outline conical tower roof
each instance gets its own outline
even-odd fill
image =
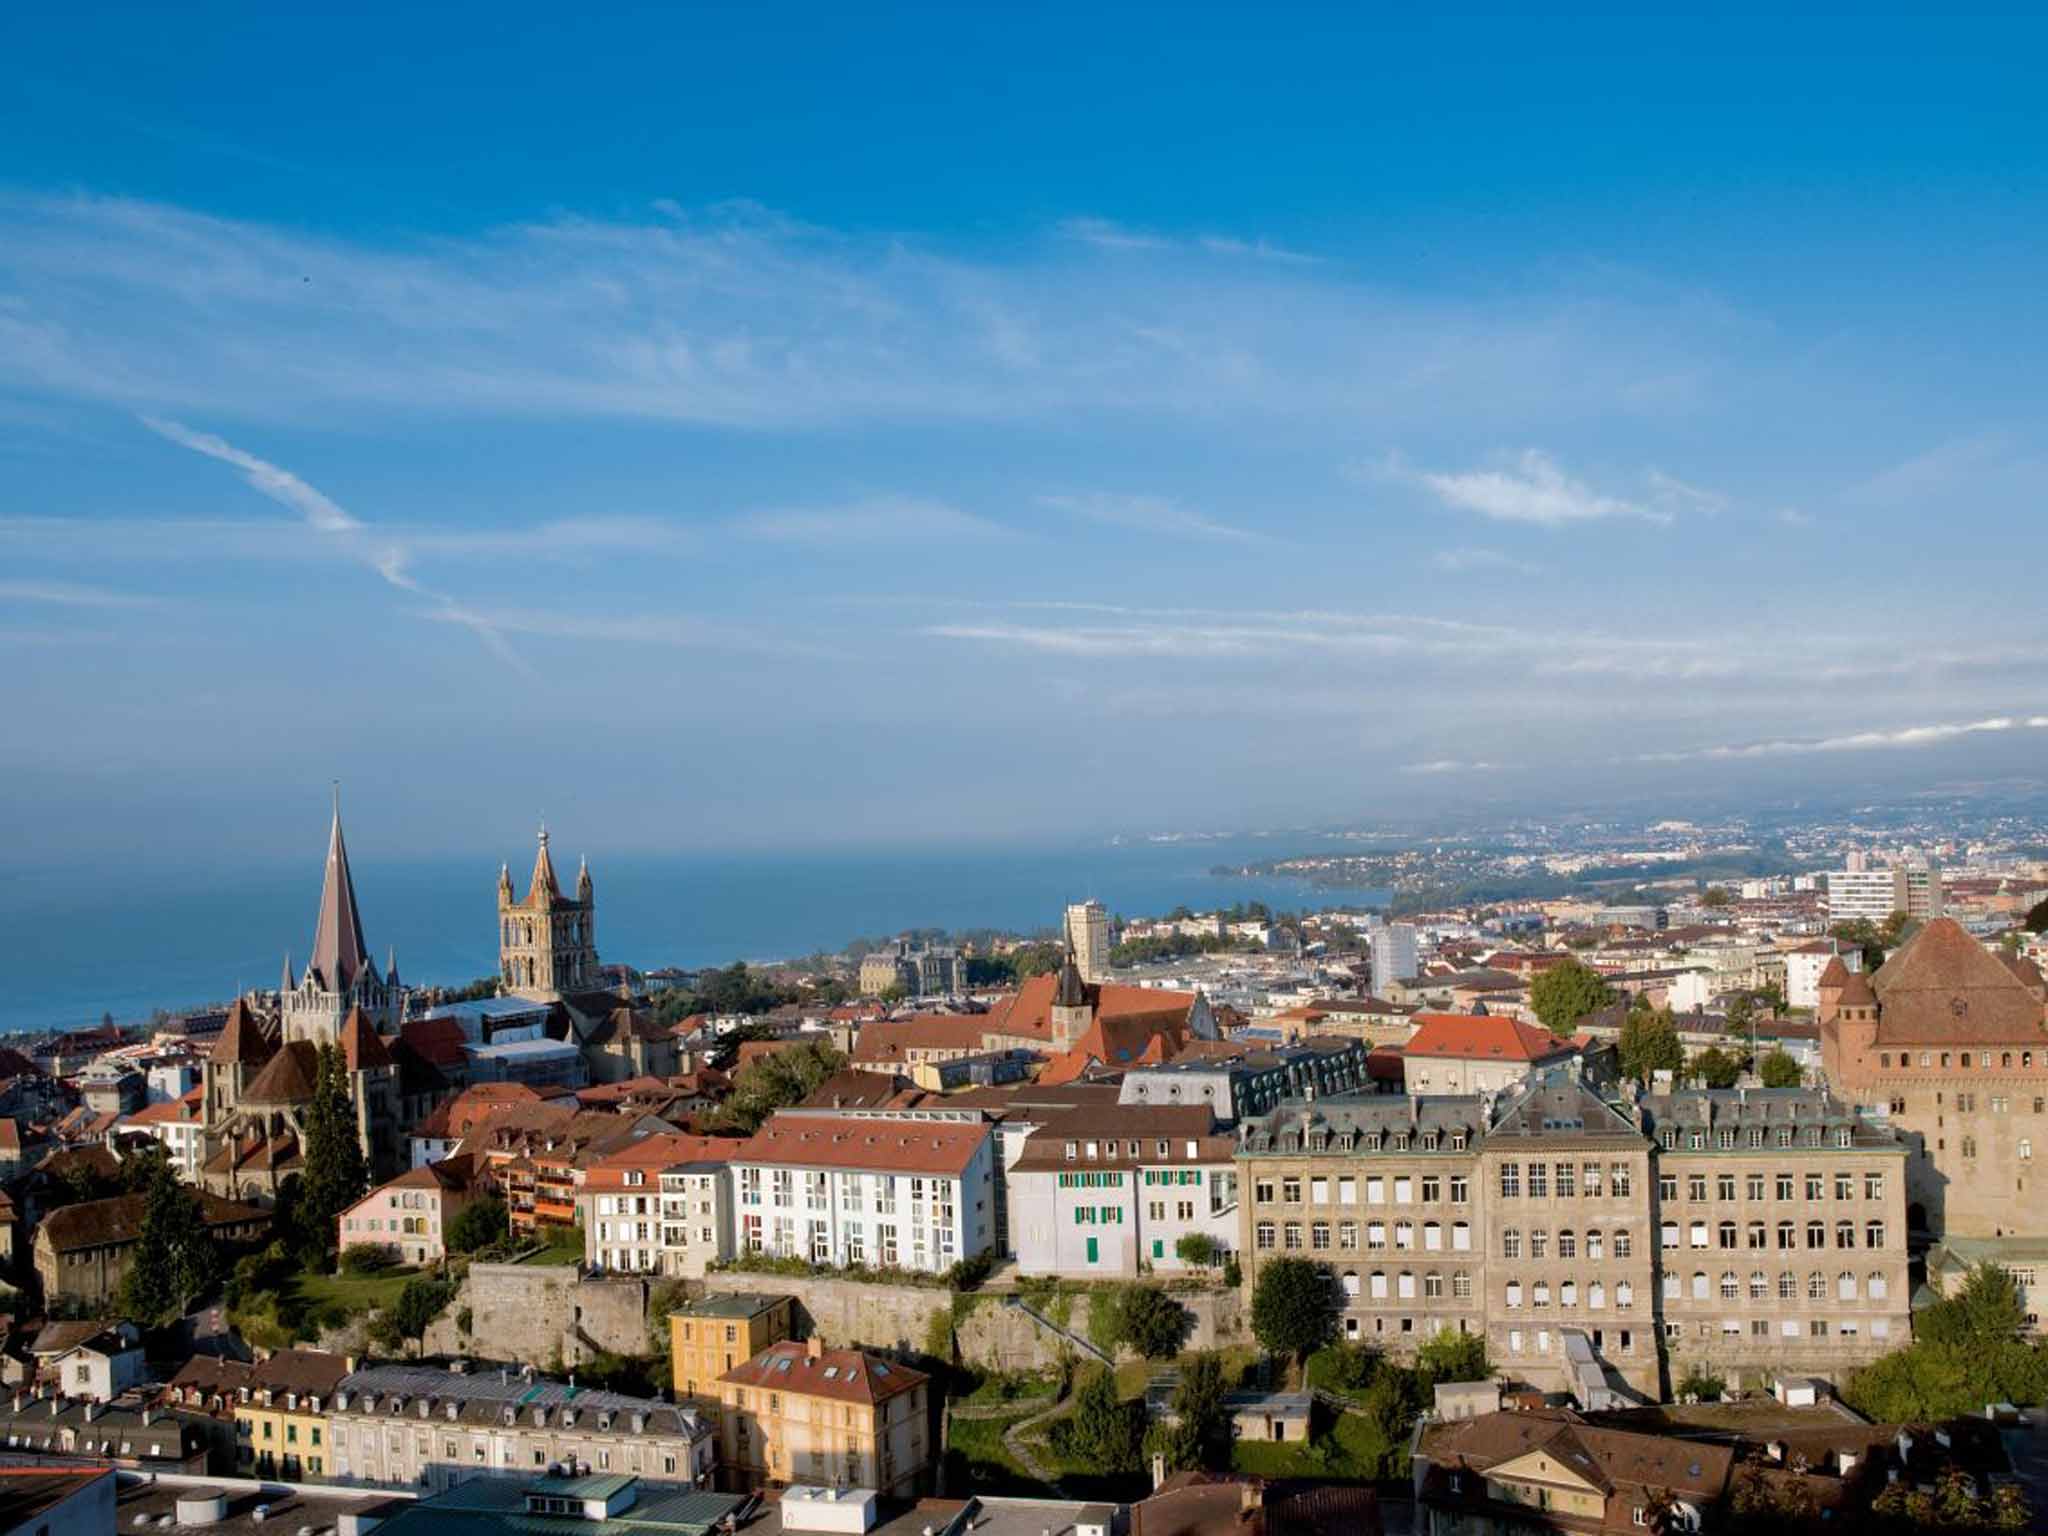
[[[393,1065],[393,1059],[386,1044],[358,1007],[352,1007],[341,1029],[339,1043],[347,1068],[351,1073]]]
[[[370,965],[340,819],[337,789],[310,967],[322,986],[330,991],[346,992],[353,986],[358,975]]]
[[[208,1053],[210,1061],[224,1065],[257,1065],[267,1061],[275,1054],[276,1045],[244,998],[237,998],[230,1008],[226,1023]]]
[[[1054,1006],[1069,1008],[1086,1008],[1089,1002],[1086,985],[1079,970],[1074,950],[1070,942],[1067,949],[1054,999]]]
[[[528,905],[537,907],[560,899],[560,890],[549,850],[549,835],[544,825],[539,832],[537,854],[526,900]]]

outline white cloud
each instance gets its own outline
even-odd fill
[[[910,497],[878,497],[838,507],[751,511],[732,520],[731,528],[745,537],[774,542],[829,545],[854,543],[1004,538],[1011,533],[1001,525],[941,502]]]
[[[1490,772],[1496,771],[1496,764],[1484,761],[1472,761],[1449,759],[1439,759],[1403,765],[1400,772],[1413,775],[1443,775]]]
[[[1050,495],[1040,498],[1043,505],[1101,523],[1185,538],[1253,543],[1268,542],[1268,535],[1222,523],[1183,507],[1168,498],[1150,495],[1129,495],[1099,493]]]
[[[1065,238],[1107,250],[1124,251],[1161,251],[1171,248],[1172,242],[1161,236],[1128,228],[1109,220],[1091,217],[1077,217],[1062,221],[1057,227],[1058,233]]]
[[[1967,722],[1920,725],[1882,731],[1865,731],[1829,737],[1780,739],[1640,755],[1635,761],[1665,763],[1699,760],[1742,760],[1815,754],[1924,747],[1976,735],[2048,729],[2048,715],[1991,717]]]
[[[409,553],[402,544],[378,533],[292,473],[244,451],[211,434],[195,431],[173,421],[144,417],[144,424],[167,440],[242,470],[245,481],[260,493],[298,513],[308,525],[342,553],[375,572],[394,589],[427,599],[435,606],[431,616],[465,626],[503,659],[525,667],[493,623],[449,596],[427,589],[409,573]]]
[[[64,581],[40,581],[0,580],[0,600],[84,608],[120,608],[152,605],[153,599],[103,588]]]
[[[1431,564],[1440,570],[1457,574],[1494,570],[1528,574],[1538,571],[1539,566],[1494,549],[1479,547],[1461,547],[1439,551],[1431,557]]]
[[[1498,521],[1553,527],[1609,519],[1632,519],[1660,523],[1670,522],[1673,514],[1663,507],[1602,493],[1568,475],[1548,455],[1533,449],[1523,453],[1513,468],[1446,473],[1420,472],[1413,477],[1448,507],[1473,512]]]

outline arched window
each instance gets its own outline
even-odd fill
[[[1360,1288],[1359,1275],[1355,1272],[1347,1270],[1342,1277],[1342,1285],[1345,1296],[1354,1297],[1359,1296]]]
[[[1388,1288],[1387,1277],[1384,1272],[1375,1270],[1371,1273],[1369,1279],[1370,1296],[1374,1299],[1386,1299],[1388,1295]]]
[[[1587,1291],[1587,1303],[1589,1310],[1600,1310],[1604,1308],[1605,1302],[1605,1289],[1602,1282],[1595,1280],[1588,1283]]]
[[[1576,1258],[1577,1245],[1575,1232],[1571,1229],[1561,1229],[1557,1235],[1557,1257],[1561,1260],[1571,1260]]]
[[[1749,1294],[1751,1299],[1760,1301],[1766,1299],[1768,1291],[1768,1279],[1764,1271],[1758,1270],[1753,1272],[1749,1278]]]
[[[1725,1271],[1720,1278],[1720,1297],[1727,1302],[1739,1299],[1740,1289],[1738,1277],[1734,1271]]]
[[[1816,1220],[1808,1222],[1806,1230],[1806,1246],[1810,1249],[1817,1249],[1826,1247],[1826,1231],[1824,1223]]]
[[[1887,1277],[1880,1271],[1872,1271],[1868,1277],[1867,1284],[1867,1296],[1873,1300],[1881,1300],[1886,1298],[1888,1293]]]
[[[1691,1294],[1693,1300],[1709,1300],[1709,1278],[1706,1273],[1695,1271],[1692,1277]]]
[[[1854,1221],[1844,1220],[1836,1223],[1836,1247],[1843,1249],[1852,1249],[1856,1246]]]
[[[1845,1270],[1838,1275],[1837,1296],[1839,1300],[1852,1301],[1857,1298],[1857,1281],[1853,1273]]]
[[[1795,1300],[1797,1295],[1796,1275],[1789,1271],[1783,1271],[1778,1278],[1778,1295],[1780,1300]]]
[[[1737,1247],[1737,1225],[1732,1219],[1719,1222],[1717,1233],[1719,1247],[1723,1249],[1733,1249]]]
[[[1824,1300],[1826,1296],[1825,1278],[1822,1272],[1814,1271],[1809,1274],[1807,1288],[1807,1296],[1809,1300]]]

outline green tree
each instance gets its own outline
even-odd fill
[[[2039,1403],[2048,1396],[2048,1354],[2023,1339],[2024,1309],[2013,1280],[1992,1264],[1975,1268],[1956,1293],[1916,1314],[1914,1342],[1850,1376],[1843,1399],[1866,1416],[1878,1422],[1936,1421],[1980,1411],[1987,1402]]]
[[[1796,1060],[1781,1048],[1775,1048],[1762,1055],[1757,1064],[1758,1074],[1764,1086],[1770,1088],[1785,1088],[1799,1086],[1804,1076]]]
[[[1320,1266],[1303,1259],[1282,1258],[1267,1262],[1259,1271],[1252,1303],[1252,1324],[1255,1337],[1268,1352],[1302,1361],[1331,1340],[1334,1334],[1329,1278]]]
[[[2034,934],[2048,932],[2048,898],[2044,898],[2028,910],[2022,925],[2026,932]]]
[[[1618,1044],[1619,1065],[1625,1075],[1646,1085],[1657,1070],[1667,1069],[1676,1074],[1684,1066],[1684,1054],[1670,1010],[1654,1010],[1646,1007],[1632,1010],[1623,1023]]]
[[[1754,1016],[1755,1006],[1752,997],[1746,993],[1739,993],[1729,1000],[1724,1013],[1727,1029],[1732,1033],[1742,1033],[1750,1027]]]
[[[1677,1383],[1674,1389],[1675,1394],[1680,1397],[1692,1396],[1707,1402],[1718,1401],[1726,1389],[1725,1379],[1695,1361],[1688,1367],[1683,1377]]]
[[[1101,1367],[1084,1376],[1076,1393],[1074,1410],[1056,1425],[1054,1432],[1064,1454],[1091,1470],[1107,1474],[1134,1471],[1138,1462],[1143,1431],[1142,1404],[1119,1399],[1113,1373]]]
[[[467,1254],[506,1240],[509,1236],[508,1212],[503,1200],[494,1195],[472,1201],[464,1207],[449,1225],[445,1238],[445,1245],[452,1253]]]
[[[1731,893],[1723,886],[1713,885],[1706,888],[1700,899],[1700,907],[1711,910],[1728,907],[1732,902]]]
[[[1494,1373],[1487,1355],[1484,1335],[1476,1332],[1462,1332],[1445,1326],[1423,1345],[1417,1353],[1416,1367],[1428,1387],[1446,1383],[1485,1381]]]
[[[1223,1253],[1221,1242],[1206,1233],[1191,1232],[1182,1235],[1175,1244],[1176,1256],[1189,1265],[1202,1268],[1214,1267]]]
[[[738,1074],[719,1115],[720,1124],[751,1135],[777,1109],[802,1102],[825,1080],[845,1065],[846,1057],[825,1041],[808,1040],[796,1043],[755,1060]]]
[[[1020,983],[1038,974],[1058,971],[1064,961],[1065,951],[1061,945],[1047,940],[1018,946],[1008,956],[1015,979]]]
[[[1738,1057],[1718,1047],[1708,1047],[1692,1057],[1687,1066],[1691,1076],[1704,1087],[1711,1089],[1726,1089],[1734,1086],[1740,1075],[1742,1063]]]
[[[1567,1035],[1581,1018],[1609,1005],[1613,1000],[1612,990],[1600,975],[1573,957],[1540,971],[1530,986],[1531,1002],[1540,1022],[1554,1034]]]
[[[426,1330],[446,1309],[456,1292],[456,1284],[450,1280],[421,1275],[409,1280],[389,1307],[379,1314],[373,1327],[375,1338],[389,1346],[409,1345],[416,1349]]]
[[[1778,982],[1767,982],[1757,990],[1755,995],[1759,1003],[1774,1016],[1783,1012],[1786,1006],[1786,1000],[1783,988]]]
[[[218,1280],[221,1266],[219,1252],[205,1227],[198,1197],[180,1182],[167,1163],[161,1163],[145,1193],[144,1214],[132,1262],[119,1290],[119,1306],[126,1315],[147,1326],[155,1326],[179,1317]]]
[[[1916,932],[1921,925],[1918,919],[1912,918],[1906,912],[1894,910],[1878,928],[1877,933],[1879,944],[1888,951],[1897,947]]]
[[[300,1251],[309,1263],[325,1264],[336,1250],[339,1216],[367,1192],[368,1174],[345,1062],[337,1045],[326,1043],[319,1046],[314,1093],[304,1119],[304,1167],[295,1213]]]
[[[1885,958],[1885,946],[1880,937],[1877,926],[1867,919],[1860,918],[1847,920],[1834,924],[1829,930],[1830,936],[1843,943],[1854,945],[1862,951],[1865,974],[1875,971]]]
[[[1169,1470],[1192,1470],[1219,1464],[1227,1458],[1228,1420],[1224,1405],[1225,1384],[1221,1363],[1215,1354],[1205,1352],[1191,1357],[1183,1369],[1172,1400],[1171,1416],[1152,1423],[1143,1440],[1146,1457],[1163,1456]]]
[[[1188,1332],[1191,1320],[1186,1308],[1156,1285],[1131,1285],[1123,1287],[1117,1298],[1115,1332],[1118,1340],[1143,1356],[1154,1359],[1170,1357],[1178,1352]]]

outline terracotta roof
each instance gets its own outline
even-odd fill
[[[1817,987],[1823,989],[1838,988],[1845,984],[1850,972],[1838,953],[1820,972],[1816,982]]]
[[[1545,1029],[1503,1016],[1481,1016],[1426,1012],[1415,1015],[1418,1027],[1403,1046],[1407,1057],[1449,1057],[1470,1060],[1508,1060],[1532,1063],[1572,1051],[1571,1043]]]
[[[1044,972],[1025,981],[1013,996],[997,1004],[985,1018],[983,1033],[1045,1040],[1051,1038],[1050,1017],[1059,977]],[[1145,1018],[1185,1024],[1195,1004],[1198,994],[1106,983],[1089,987],[1097,1019]]]
[[[1460,1468],[1484,1472],[1537,1451],[1545,1452],[1563,1468],[1608,1495],[1627,1489],[1662,1489],[1706,1503],[1719,1499],[1727,1483],[1735,1455],[1729,1447],[1595,1426],[1568,1412],[1537,1411],[1494,1413],[1426,1426],[1420,1446],[1431,1464],[1425,1494],[1440,1502],[1450,1499],[1447,1474]],[[1485,1485],[1480,1478],[1466,1478],[1466,1498],[1484,1501]]]
[[[1888,958],[1869,980],[1880,1006],[1878,1044],[1962,1044],[2016,1042],[2034,1045],[2048,1038],[2042,1002],[2032,989],[1951,918],[1937,918],[1927,923]]]
[[[149,1105],[122,1118],[119,1123],[125,1128],[163,1123],[170,1124],[190,1123],[200,1118],[202,1112],[203,1088],[196,1087],[180,1097]]]
[[[726,1164],[743,1144],[735,1139],[697,1136],[678,1132],[651,1135],[586,1164],[584,1190],[616,1190],[628,1187],[626,1175],[635,1170],[645,1174],[687,1164],[712,1162]]]
[[[1876,1006],[1877,998],[1867,977],[1859,971],[1847,973],[1846,979],[1837,986],[1837,1004],[1855,1007],[1867,1007]]]
[[[473,1154],[457,1154],[448,1158],[428,1163],[406,1171],[370,1192],[369,1197],[387,1189],[434,1189],[460,1192],[468,1190],[482,1179],[484,1171],[480,1158]]]
[[[981,1052],[992,1015],[917,1015],[902,1019],[865,1024],[855,1036],[852,1060],[859,1063],[908,1064],[912,1049]],[[758,1042],[779,1049],[776,1042]]]
[[[873,1405],[888,1400],[927,1382],[923,1373],[855,1349],[822,1349],[812,1355],[806,1342],[788,1341],[773,1346],[721,1375],[722,1382],[853,1403]]]
[[[545,1097],[527,1084],[507,1082],[472,1085],[438,1104],[412,1131],[413,1137],[431,1139],[460,1139],[491,1115],[511,1104],[540,1104]]]
[[[240,1102],[249,1105],[292,1105],[308,1103],[314,1098],[318,1077],[318,1049],[311,1041],[292,1041],[283,1045],[243,1091]]]
[[[1155,1493],[1130,1506],[1130,1536],[1260,1536],[1267,1528],[1262,1514],[1263,1486],[1255,1479],[1241,1479],[1205,1473],[1180,1473],[1166,1480]]]
[[[338,1041],[348,1069],[351,1073],[392,1066],[395,1062],[382,1038],[357,1007],[352,1007],[342,1025]]]
[[[776,1114],[757,1133],[731,1151],[731,1162],[881,1171],[898,1173],[959,1174],[966,1168],[991,1132],[986,1124],[860,1119],[845,1117]]]
[[[45,1215],[39,1232],[47,1234],[54,1249],[58,1252],[133,1241],[140,1236],[147,1195],[134,1193],[62,1207]],[[206,1192],[194,1192],[207,1226],[220,1226],[249,1221],[269,1222],[272,1214],[264,1209],[227,1200]]]
[[[256,1065],[269,1060],[276,1050],[276,1043],[245,999],[237,998],[229,1011],[227,1022],[209,1050],[208,1059],[218,1064]]]
[[[467,1038],[458,1019],[450,1017],[408,1020],[401,1025],[400,1038],[424,1059],[437,1067],[462,1066],[467,1060]]]

